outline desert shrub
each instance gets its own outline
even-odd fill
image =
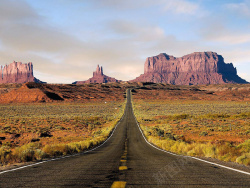
[[[82,147],[82,145],[78,142],[72,142],[74,143],[69,143],[68,146],[69,147],[71,152],[74,153],[78,153],[84,150],[86,148]]]
[[[93,124],[89,124],[88,127],[89,130],[91,130],[95,129],[96,126]]]
[[[48,156],[44,151],[40,149],[36,149],[35,154],[35,159],[37,160],[41,160],[47,157]]]
[[[2,146],[0,149],[0,162],[3,164],[7,164],[10,160],[12,157],[11,148],[6,146]]]
[[[240,152],[245,152],[246,153],[250,152],[250,139],[248,140],[247,140],[243,143],[238,146],[238,148],[242,151]]]
[[[43,151],[44,152],[50,156],[53,157],[64,155],[68,154],[70,153],[70,149],[67,144],[56,144],[52,145],[47,145],[42,149]]]
[[[236,161],[238,163],[246,165],[250,165],[250,153],[245,153],[247,154],[244,154],[237,158]]]
[[[176,140],[174,136],[174,135],[171,134],[171,133],[167,133],[166,132],[165,137],[172,140]]]
[[[20,155],[20,160],[24,162],[27,161],[31,161],[35,159],[35,151],[33,149],[29,148],[30,149],[23,150]]]
[[[250,135],[250,130],[248,130],[244,133],[247,135]]]
[[[178,115],[174,115],[169,118],[177,120],[186,119],[190,117],[190,115],[186,114],[176,114]]]
[[[94,135],[98,135],[102,134],[102,130],[98,130],[94,132]]]
[[[232,119],[240,118],[244,119],[242,118],[250,118],[250,112],[247,112],[238,114],[232,116]]]
[[[64,130],[65,130],[65,127],[61,126],[56,126],[55,129]]]
[[[9,142],[5,142],[1,144],[3,145],[1,146],[12,147],[12,144]]]
[[[211,113],[203,115],[198,116],[199,118],[206,119],[204,118],[213,119],[222,119],[232,117],[228,114],[209,114]]]
[[[158,129],[157,131],[157,135],[161,137],[165,136],[164,135],[164,130]]]
[[[50,128],[48,127],[44,127],[46,128],[40,128],[38,131],[38,135],[39,133],[40,137],[52,137],[52,135],[50,131]]]
[[[164,130],[160,129],[157,125],[157,127],[153,127],[152,132],[154,136],[157,136],[164,137]]]
[[[216,147],[210,143],[206,144],[204,144],[203,151],[205,157],[208,157],[215,158],[217,154],[216,153]]]
[[[207,136],[209,134],[205,131],[202,132],[198,135],[203,136]]]
[[[15,148],[15,150],[13,152],[13,158],[18,162],[22,162],[31,161],[36,159],[35,154],[36,150],[41,147],[40,143],[30,143],[25,145],[24,145],[20,147]]]

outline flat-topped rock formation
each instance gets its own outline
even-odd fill
[[[135,79],[130,82],[146,82],[163,83],[179,85],[218,84],[231,83],[248,83],[238,76],[235,68],[232,63],[225,63],[223,57],[214,52],[194,52],[194,53],[178,58],[162,53],[156,56],[151,57],[147,58],[144,67],[144,73]]]
[[[26,64],[24,64],[20,62],[14,62],[8,65],[2,66],[1,65],[0,74],[0,83],[21,83],[32,82],[41,83],[41,81],[35,78],[33,74],[33,64],[30,62]]]
[[[73,82],[73,84],[77,84],[92,83],[106,83],[115,82],[119,82],[122,80],[118,80],[114,78],[107,76],[104,74],[103,73],[103,68],[98,65],[95,72],[93,72],[93,77],[85,81],[79,81]]]

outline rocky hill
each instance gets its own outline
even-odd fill
[[[34,83],[28,82],[30,83],[12,85],[14,84],[1,84],[0,89],[6,89],[7,91],[0,93],[0,104],[11,103],[29,103],[52,102],[72,102],[76,101],[81,102],[87,102],[91,101],[95,102],[104,101],[119,101],[124,100],[125,95],[126,87],[120,83],[93,84],[76,85],[68,84],[52,84]]]
[[[79,81],[73,82],[73,84],[77,84],[92,83],[105,83],[116,82],[120,82],[120,80],[116,80],[115,78],[110,77],[103,74],[103,68],[98,65],[95,72],[93,72],[93,77],[85,81]]]
[[[130,87],[134,99],[161,100],[212,100],[216,101],[220,100],[231,101],[241,101],[250,102],[250,84],[229,84],[207,85],[194,85],[190,86],[186,85],[174,85],[159,83],[123,82],[118,83],[87,84],[82,85],[66,84],[48,84],[36,83],[14,84],[0,84],[0,90],[4,91],[0,94],[0,104],[13,103],[11,104],[20,103],[35,103],[54,102],[58,103],[63,102],[81,102],[79,103],[92,102],[117,101],[124,101],[126,97],[126,90]]]
[[[189,85],[212,84],[237,83],[248,83],[238,76],[235,68],[232,63],[225,63],[223,57],[214,52],[197,52],[178,58],[162,53],[156,56],[151,57],[147,58],[144,67],[144,73],[135,79],[130,82],[144,82],[165,83],[179,85]]]
[[[30,62],[26,64],[24,64],[20,62],[15,62],[15,61],[9,65],[1,66],[0,73],[0,84],[5,83],[21,83],[32,82],[41,83],[41,81],[34,77],[33,74],[33,64]]]

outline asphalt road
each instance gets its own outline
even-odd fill
[[[126,107],[123,118],[118,125],[112,136],[107,142],[97,149],[93,151],[79,155],[52,161],[13,171],[0,174],[0,187],[68,187],[72,186],[77,187],[122,187],[126,184],[126,187],[250,187],[250,176],[210,164],[195,160],[188,157],[177,156],[160,151],[147,144],[142,135],[137,125],[133,115],[130,95],[128,95]]]

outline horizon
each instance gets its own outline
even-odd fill
[[[0,7],[0,65],[4,66],[14,61],[25,63],[32,62],[34,67],[34,76],[42,81],[50,83],[70,83],[89,79],[98,64],[104,67],[104,73],[109,76],[124,81],[132,80],[144,73],[144,63],[147,57],[151,57],[163,53],[179,57],[195,52],[204,52],[211,51],[223,56],[226,63],[233,63],[239,76],[247,81],[250,81],[250,10],[250,0],[235,0],[223,1],[207,0],[203,1],[197,0],[163,0],[156,2],[152,0],[143,1],[139,0],[135,2],[131,0],[118,2],[114,0],[99,1],[59,0],[52,1],[46,0],[41,1],[23,0],[1,0]]]

